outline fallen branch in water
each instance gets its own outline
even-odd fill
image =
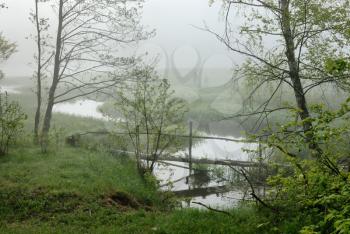
[[[271,206],[265,202],[256,194],[253,184],[250,180],[247,174],[246,173],[245,169],[241,167],[241,169],[239,170],[231,166],[228,166],[232,169],[238,173],[239,173],[244,176],[245,179],[249,185],[251,189],[251,193],[250,194],[252,197],[254,199],[259,203],[266,208],[270,209],[271,210],[276,213],[279,213],[279,210],[272,206]]]
[[[192,202],[193,204],[197,204],[202,206],[208,209],[208,210],[216,212],[226,214],[224,215],[232,216],[229,212],[221,210],[216,209],[206,205],[200,202]]]
[[[192,139],[212,140],[219,140],[232,142],[243,143],[257,143],[257,141],[244,139],[238,139],[221,137],[213,136],[198,136],[194,135],[190,137],[194,138]],[[124,132],[112,132],[104,130],[100,131],[89,131],[81,133],[77,133],[73,135],[78,136],[82,136],[90,134],[105,135],[136,135],[135,131],[130,133]],[[160,135],[170,137],[188,138],[191,136],[186,135],[171,134],[163,133]],[[157,135],[160,133],[144,132],[141,132],[136,134],[140,135]]]
[[[176,167],[185,169],[189,170],[189,167],[179,165],[163,161],[158,161],[157,163],[166,165]],[[213,170],[201,169],[193,169],[194,171],[205,172],[210,172]]]

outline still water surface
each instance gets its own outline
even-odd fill
[[[252,149],[256,147],[255,145],[245,143],[216,140],[203,140],[193,146],[192,153],[194,158],[223,159],[239,160],[244,161],[249,160],[249,154],[242,149]],[[174,191],[201,188],[220,186],[226,183],[209,180],[198,186],[193,183],[191,177],[188,181],[184,178],[189,175],[189,170],[180,167],[158,164],[154,173],[163,185],[173,181],[171,189]],[[57,104],[54,108],[54,112],[57,112],[86,117],[107,120],[107,118],[98,110],[103,104],[102,102],[98,102],[91,100],[82,100],[77,102]],[[198,207],[200,206],[192,203],[193,202],[200,202],[211,206],[211,207],[224,208],[236,206],[238,201],[242,199],[244,195],[242,190],[236,189],[233,191],[220,194],[212,194],[204,196],[197,196],[193,197],[187,202],[183,202],[183,206],[188,207]],[[184,167],[188,167],[188,163],[171,162],[170,163]],[[188,149],[176,153],[183,156],[187,156]],[[243,138],[226,137],[239,140],[243,140]]]
[[[80,101],[71,102],[56,104],[53,109],[54,112],[57,112],[67,114],[84,117],[88,117],[92,118],[101,119],[105,120],[107,118],[98,110],[103,104],[103,102],[99,102],[91,100],[78,100]]]

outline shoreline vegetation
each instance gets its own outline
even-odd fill
[[[176,198],[173,193],[161,191],[158,187],[153,178],[146,180],[137,173],[136,162],[124,156],[116,156],[108,153],[95,143],[100,139],[88,139],[87,147],[78,148],[65,145],[65,137],[78,132],[88,129],[100,130],[106,127],[104,121],[92,118],[74,116],[61,113],[54,113],[53,120],[53,127],[50,151],[46,154],[42,154],[37,146],[33,145],[27,134],[20,138],[9,154],[0,158],[0,233],[130,233],[256,233],[259,229],[259,233],[268,233],[269,227],[258,228],[260,224],[268,222],[264,214],[259,215],[255,207],[248,204],[225,210],[231,215],[211,211],[205,208],[179,208],[183,198]],[[31,113],[34,94],[24,85],[20,93],[11,94],[10,98],[20,103],[26,113]],[[30,132],[33,120],[30,114],[25,123],[24,132]],[[96,147],[91,147],[94,140]]]
[[[178,203],[173,195],[158,191],[157,186],[149,186],[150,181],[146,181],[139,176],[137,172],[135,162],[129,159],[123,160],[106,153],[87,150],[79,148],[64,147],[44,155],[34,146],[22,144],[8,155],[0,158],[0,184],[1,188],[0,197],[0,233],[139,233],[187,233],[191,230],[195,233],[243,233],[254,233],[261,218],[255,217],[253,208],[238,208],[227,211],[235,218],[233,219],[227,215],[204,210],[171,208]],[[251,228],[246,227],[248,221]]]
[[[173,1],[171,5],[161,1],[121,0],[0,0],[0,18],[8,24],[0,30],[0,234],[102,233],[180,234],[350,234],[350,19],[350,0],[329,1],[325,0],[216,0],[187,2]],[[7,77],[7,74],[28,74],[28,77]],[[198,17],[210,20],[198,25]]]
[[[298,233],[303,227],[313,223],[313,216],[309,214],[271,212],[271,208],[251,201],[239,202],[237,206],[229,208],[202,206],[198,208],[181,208],[181,202],[188,199],[176,197],[172,192],[160,190],[157,180],[152,176],[141,176],[138,172],[135,160],[124,155],[111,155],[103,144],[110,141],[122,147],[128,144],[125,139],[115,138],[87,137],[84,144],[79,147],[72,147],[66,144],[66,137],[79,132],[99,130],[108,128],[105,121],[93,118],[75,116],[62,113],[53,113],[53,125],[50,137],[50,148],[46,154],[42,154],[39,147],[32,144],[31,128],[33,120],[32,115],[33,110],[32,105],[34,95],[25,84],[20,93],[14,93],[10,95],[10,99],[18,102],[28,116],[24,123],[24,135],[18,139],[8,155],[0,157],[0,233],[135,233],[248,233]]]

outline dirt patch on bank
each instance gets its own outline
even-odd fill
[[[115,207],[119,209],[119,210],[123,210],[126,211],[132,209],[144,209],[148,211],[154,210],[149,206],[138,200],[133,196],[126,192],[119,191],[115,191],[107,194],[104,198],[104,202],[107,206],[111,207]]]

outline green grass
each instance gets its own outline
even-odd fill
[[[161,201],[167,197],[139,177],[135,165],[132,160],[99,152],[94,152],[78,148],[62,147],[56,151],[48,154],[41,154],[39,148],[32,146],[20,146],[10,152],[10,155],[0,158],[0,233],[256,233],[256,226],[263,221],[252,209],[236,209],[231,211],[232,217],[222,214],[203,210],[187,209],[170,209],[167,202]],[[121,200],[111,200],[113,194],[118,193],[137,204],[128,203],[124,204]]]
[[[48,154],[41,154],[39,148],[31,145],[32,138],[29,134],[22,139],[22,143],[11,149],[10,155],[0,158],[0,233],[133,233],[271,233],[296,233],[294,232],[271,232],[271,223],[269,219],[253,208],[241,207],[229,210],[231,216],[206,210],[173,208],[177,201],[171,194],[159,192],[153,184],[141,178],[137,172],[135,164],[132,160],[98,151],[98,147],[93,151],[85,149],[68,147],[63,145],[64,139],[68,135],[79,132],[98,130],[106,128],[105,121],[54,113],[51,131],[51,147]],[[11,94],[10,98],[18,101],[29,117],[25,124],[25,132],[30,134],[32,130],[35,106],[34,95],[30,90],[30,83],[27,83],[20,94]],[[201,100],[192,103],[193,107],[192,114],[212,120],[219,116],[218,111],[208,108],[208,103],[216,93],[215,90],[205,89],[201,95]],[[103,138],[95,139],[91,141],[101,143]],[[293,227],[297,225],[286,223]]]
[[[115,212],[114,214],[108,213],[92,213],[93,218],[83,214],[78,214],[74,218],[67,216],[65,220],[59,220],[54,226],[47,223],[32,223],[26,222],[19,224],[4,225],[0,228],[0,232],[7,233],[97,233],[172,233],[176,234],[199,233],[221,233],[225,234],[230,233],[235,234],[254,233],[258,233],[255,225],[247,226],[255,221],[250,212],[236,214],[236,219],[225,215],[194,210],[182,210],[169,213],[152,212],[152,213],[141,211],[122,213]],[[70,217],[75,220],[69,220]],[[97,219],[96,215],[100,215]],[[79,223],[76,222],[79,218]]]
[[[17,149],[12,150],[11,154],[0,159],[0,187],[24,189],[31,189],[41,187],[45,188],[55,192],[65,192],[80,193],[86,195],[90,195],[103,194],[116,189],[120,189],[135,194],[140,197],[150,192],[145,185],[142,179],[137,176],[136,168],[133,161],[118,159],[106,153],[98,152],[94,152],[82,149],[66,147],[61,147],[58,151],[47,154],[41,154],[39,149],[35,147],[20,147]]]

